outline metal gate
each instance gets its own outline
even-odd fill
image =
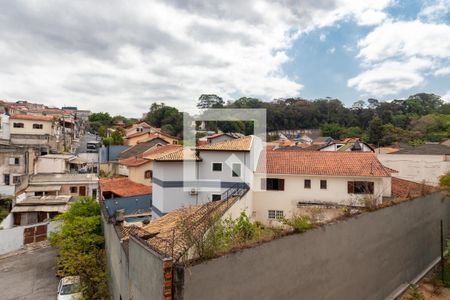
[[[24,245],[38,242],[43,241],[47,239],[47,224],[43,224],[45,225],[39,225],[31,227],[28,227],[24,229]]]

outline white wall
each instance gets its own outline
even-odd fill
[[[46,135],[44,134],[53,135],[54,133],[53,126],[53,122],[51,121],[28,120],[13,119],[10,119],[10,130],[11,134],[31,134]],[[24,124],[24,128],[14,128],[14,123],[22,123]],[[44,128],[40,129],[35,129],[33,128],[33,124],[42,124]]]
[[[378,154],[377,157],[382,164],[399,172],[400,173],[393,173],[392,175],[399,178],[416,182],[421,183],[423,182],[430,185],[438,185],[440,176],[444,175],[450,171],[450,156],[446,161],[444,155],[423,155],[401,154]]]
[[[50,158],[42,157],[42,156],[37,159],[35,166],[35,174],[52,173],[64,173],[67,171],[66,166],[66,160],[62,158]]]
[[[297,212],[297,204],[299,201],[306,202],[327,202],[345,205],[362,205],[362,199],[370,195],[364,195],[348,194],[348,181],[374,181],[374,194],[369,196],[376,198],[378,202],[382,202],[382,196],[390,196],[390,178],[374,177],[367,178],[363,177],[331,177],[309,176],[287,175],[275,175],[271,174],[264,176],[256,173],[254,183],[253,208],[255,219],[266,224],[269,221],[268,216],[268,210],[283,210],[286,217]],[[260,189],[261,183],[261,179],[267,177],[285,179],[284,191],[263,191]],[[304,185],[304,179],[311,179],[311,189],[305,189]],[[327,189],[320,189],[320,180],[327,180]]]

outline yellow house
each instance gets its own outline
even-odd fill
[[[152,182],[153,172],[153,159],[163,154],[179,149],[182,146],[178,145],[169,144],[167,145],[158,145],[136,156],[133,156],[125,159],[119,160],[119,165],[128,169],[128,177],[131,181],[149,186],[151,186]]]
[[[10,134],[21,134],[44,135],[54,135],[54,124],[52,116],[40,116],[17,114],[15,114],[10,117]]]

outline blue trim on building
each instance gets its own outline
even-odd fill
[[[154,214],[158,216],[159,217],[161,217],[165,215],[166,213],[161,212],[159,209],[154,206],[152,206],[152,214]]]
[[[211,188],[218,187],[220,184],[220,188],[229,188],[237,184],[238,183],[243,183],[242,181],[232,182],[223,181],[217,180],[209,180],[187,181],[164,181],[154,177],[152,179],[152,183],[165,188],[169,188],[196,187]],[[244,183],[248,187],[248,183]]]
[[[109,215],[112,216],[114,215],[117,209],[125,209],[125,214],[129,214],[136,213],[140,211],[150,210],[152,207],[152,194],[147,194],[145,195],[134,196],[128,197],[123,197],[107,199],[104,200],[106,209],[107,209]]]

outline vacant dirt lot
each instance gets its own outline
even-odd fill
[[[34,250],[0,259],[0,288],[1,294],[0,298],[3,300],[41,300],[56,299],[56,292],[58,283],[58,279],[54,276],[55,259],[57,255],[57,250],[50,247]]]

